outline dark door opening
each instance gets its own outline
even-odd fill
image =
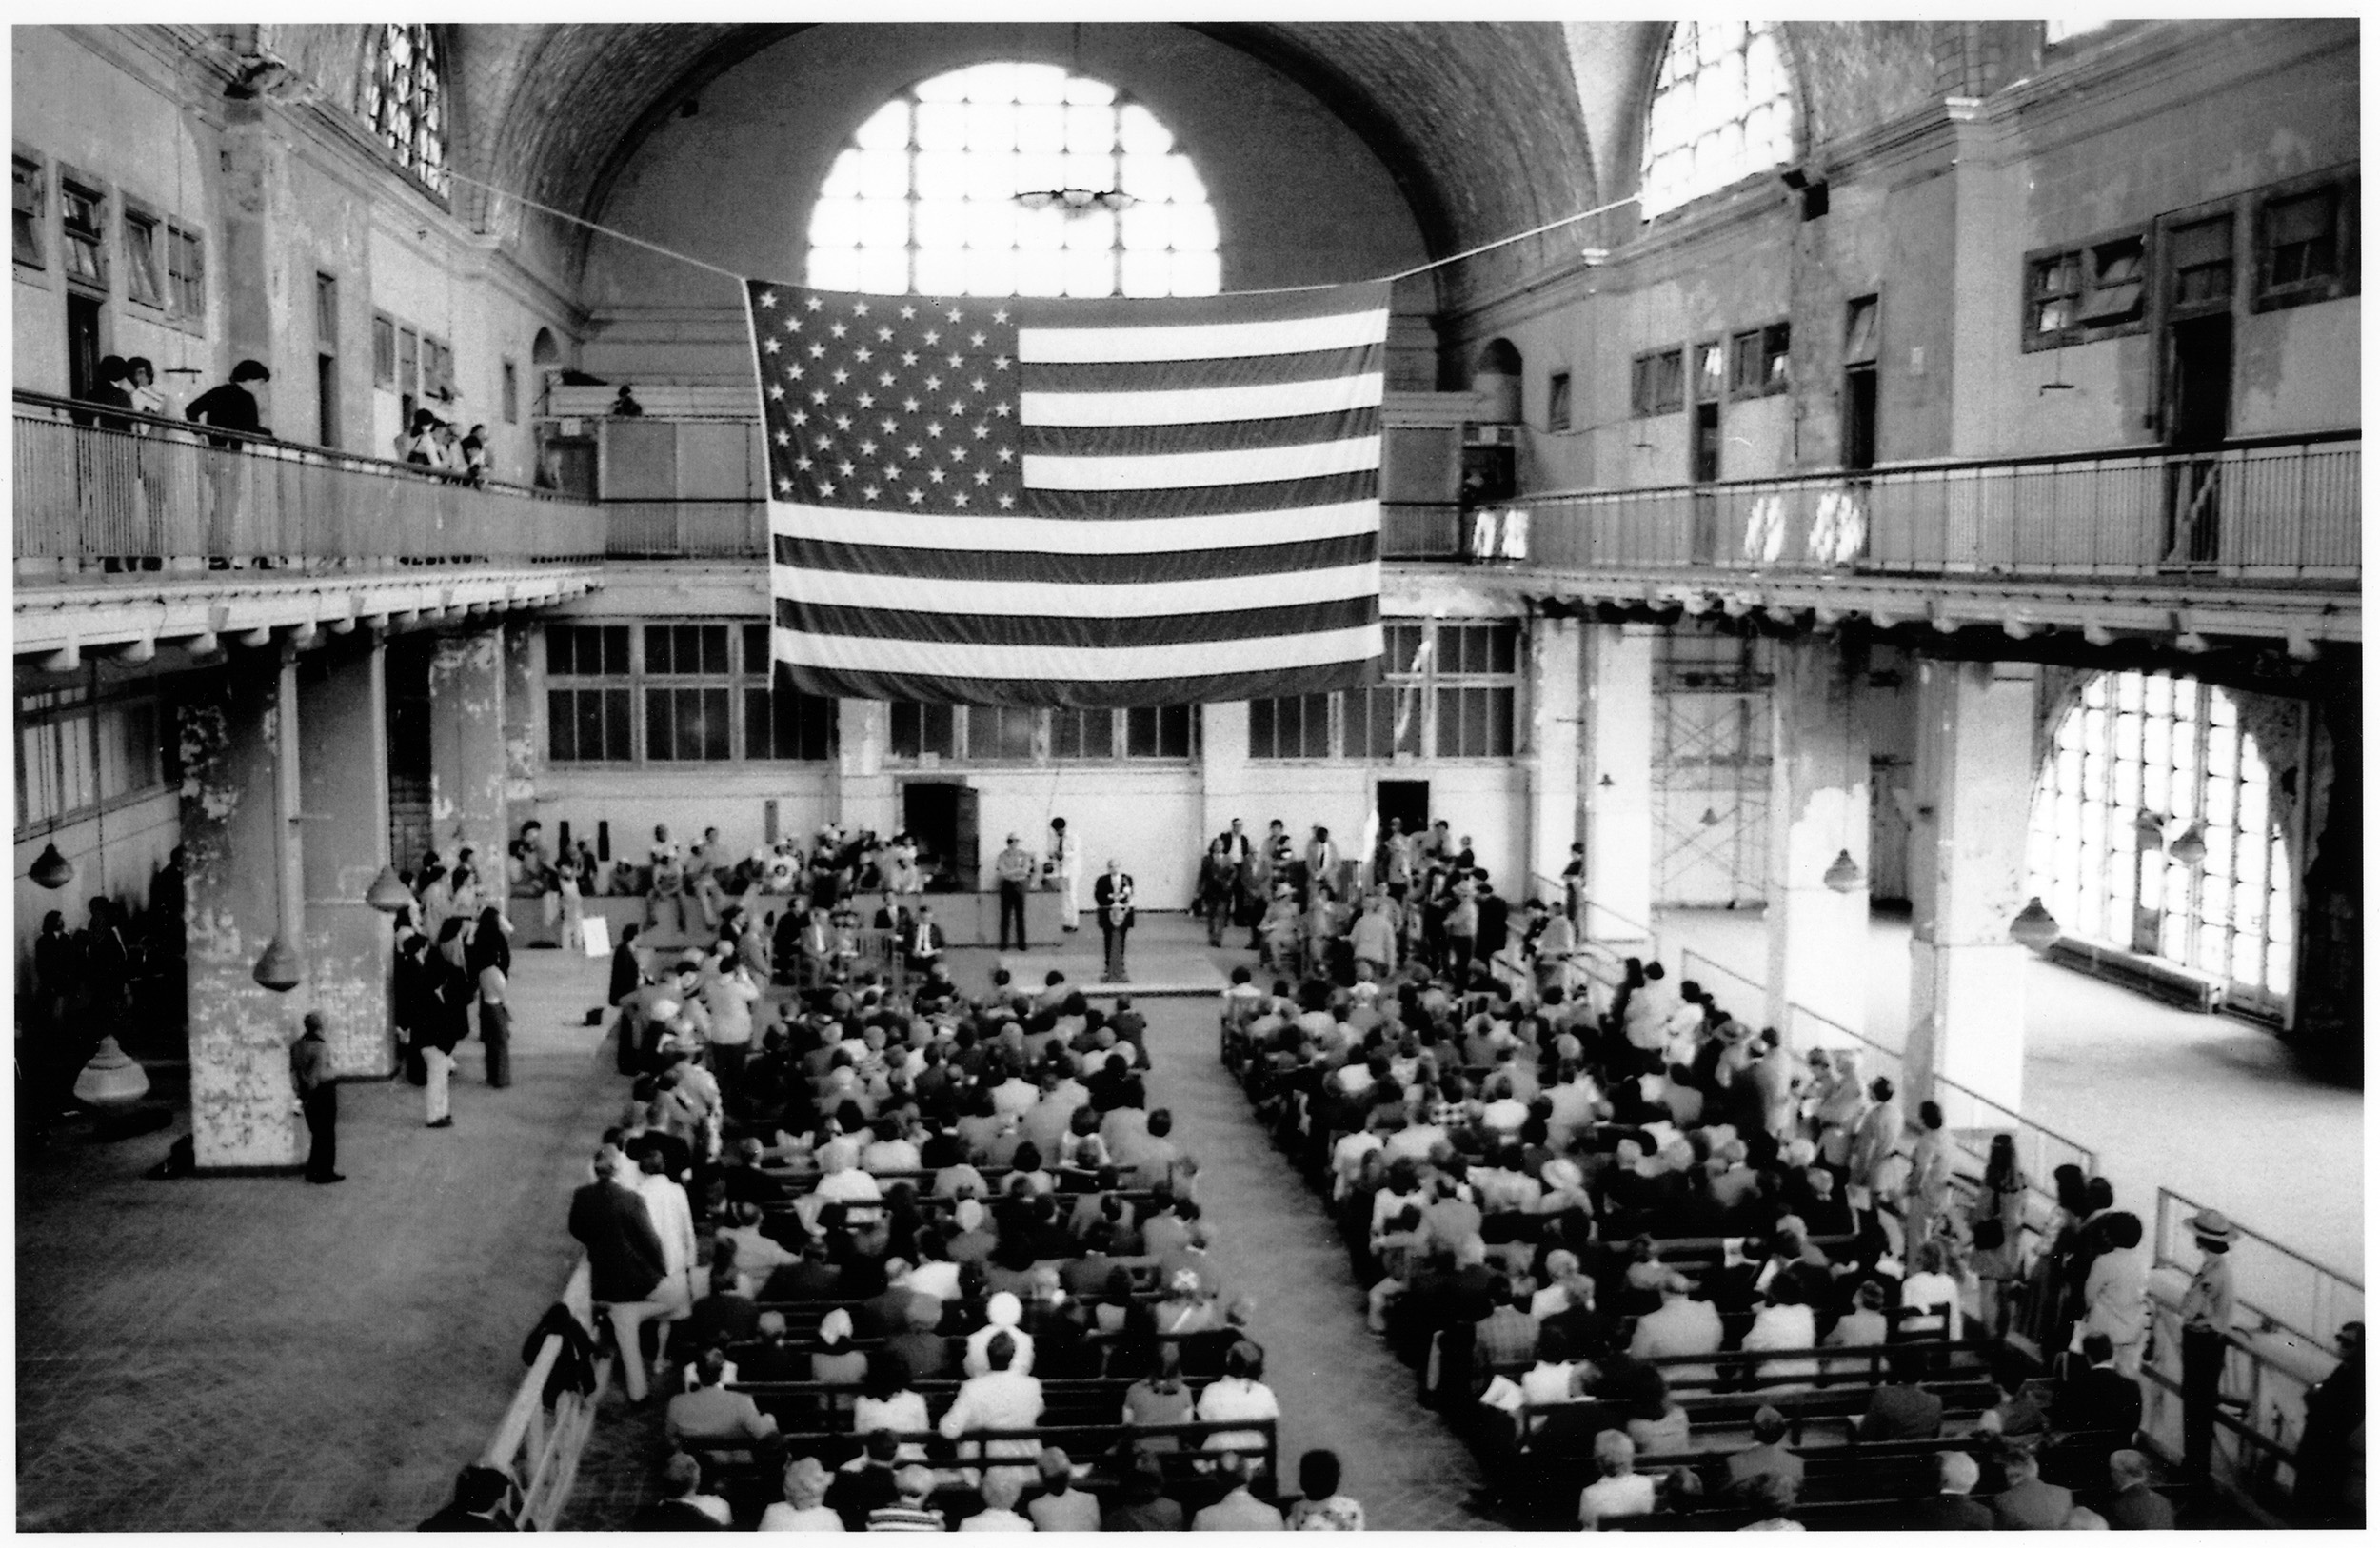
[[[2233,328],[2229,313],[2174,322],[2168,331],[2170,399],[2167,441],[2177,452],[2213,451],[2229,437]],[[2167,542],[2168,563],[2207,565],[2219,559],[2222,461],[2215,455],[2177,460],[2171,468]]]
[[[915,780],[902,785],[902,824],[919,846],[928,891],[975,891],[978,883],[977,834],[977,792],[969,786],[950,782]]]
[[[1716,483],[1720,473],[1720,427],[1719,406],[1715,400],[1694,404],[1690,453],[1690,479],[1696,485]],[[1715,495],[1699,491],[1693,496],[1693,559],[1699,564],[1715,563],[1718,553],[1718,504]]]
[[[67,299],[67,337],[70,397],[87,399],[96,386],[98,363],[102,357],[103,307],[98,299],[78,293],[69,293]]]
[[[318,412],[317,444],[323,447],[335,448],[339,444],[339,427],[336,356],[318,353],[316,377]]]
[[[1400,824],[1402,832],[1408,835],[1427,830],[1430,821],[1429,782],[1425,780],[1382,780],[1378,782],[1376,799],[1380,832],[1385,835],[1392,818]]]
[[[1841,462],[1846,470],[1866,470],[1874,467],[1876,457],[1877,430],[1877,374],[1873,366],[1848,370],[1845,375]]]

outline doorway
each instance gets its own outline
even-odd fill
[[[1695,346],[1695,399],[1691,405],[1689,480],[1696,486],[1715,485],[1720,477],[1721,458],[1720,395],[1725,384],[1725,350],[1721,343],[1713,340]],[[1719,506],[1716,493],[1698,489],[1692,495],[1692,558],[1697,564],[1715,564],[1719,556]]]
[[[2185,565],[2212,564],[2220,557],[2221,459],[2213,453],[2228,437],[2232,357],[2232,319],[2226,313],[2174,323],[2168,330],[2170,399],[2167,444],[2178,452],[2209,452],[2208,456],[2179,459],[2172,465],[2167,536],[2168,563]]]
[[[957,782],[910,780],[901,785],[902,825],[918,844],[927,891],[978,891],[978,791]]]
[[[67,338],[70,398],[88,399],[97,384],[97,367],[102,356],[103,305],[100,299],[72,291],[67,297]]]
[[[1403,833],[1409,835],[1427,830],[1430,821],[1429,782],[1425,780],[1381,780],[1377,783],[1376,803],[1379,832],[1384,835],[1392,819],[1399,823]]]
[[[1874,467],[1876,455],[1877,427],[1877,373],[1873,365],[1848,369],[1845,376],[1842,466],[1848,470],[1866,470]]]

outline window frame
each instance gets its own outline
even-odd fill
[[[115,288],[109,250],[109,223],[117,202],[109,185],[61,163],[58,167],[56,201],[60,270],[70,286],[87,294],[112,299]],[[76,271],[69,255],[78,243],[88,243],[98,271],[97,278]],[[78,199],[95,206],[94,218],[84,234],[78,234],[76,223],[70,218],[72,207]]]
[[[1682,344],[1639,353],[1631,358],[1631,407],[1633,418],[1655,418],[1684,411],[1686,405],[1686,346]],[[1662,392],[1674,372],[1674,396],[1664,398]]]
[[[2158,273],[2159,240],[2164,225],[2163,219],[2109,229],[2083,240],[2032,249],[2023,254],[2020,291],[2020,352],[2029,353],[2088,344],[2150,331],[2152,290]],[[2138,288],[2132,314],[2112,323],[2092,323],[2085,315],[2095,293],[2132,284]],[[2099,267],[2104,250],[2133,240],[2140,244],[2139,268],[2135,279],[2106,280]],[[2049,294],[2036,289],[2036,276],[2045,267],[2073,263],[2076,283],[2073,289]],[[2069,322],[2060,328],[2044,331],[2038,323],[2045,306],[2062,300],[2073,308]]]
[[[2271,185],[2250,195],[2249,228],[2254,248],[2250,310],[2253,314],[2339,299],[2360,293],[2360,174],[2356,169],[2335,169]],[[2332,197],[2332,271],[2327,275],[2277,284],[2270,278],[2273,253],[2269,228],[2274,207],[2328,191]]]
[[[1638,147],[1636,168],[1640,220],[1650,222],[1793,164],[1801,147],[1797,89],[1789,35],[1777,20],[1733,22],[1692,18],[1672,23],[1661,38],[1636,121]],[[1743,39],[1726,51],[1743,57],[1733,70],[1726,57],[1706,65],[1697,56],[1690,72],[1672,75],[1680,27],[1738,25],[1745,29]],[[1703,92],[1696,83],[1708,72],[1721,86],[1731,74],[1748,85],[1744,98],[1725,105],[1735,110],[1723,117],[1703,116],[1695,124],[1667,126],[1682,133],[1664,133],[1662,103],[1675,91],[1683,102],[1699,107]],[[1673,157],[1698,159],[1700,146],[1725,136],[1732,128],[1742,143],[1727,175],[1717,177],[1697,168],[1690,177],[1656,179],[1656,169]],[[1752,50],[1764,31],[1777,69],[1775,92],[1753,101],[1749,89]],[[1766,143],[1775,153],[1764,162],[1749,141],[1755,119],[1772,113],[1777,119]]]
[[[165,222],[167,248],[164,261],[169,314],[177,325],[202,334],[207,323],[207,272],[204,229],[195,224],[174,216]]]
[[[450,199],[451,96],[447,53],[440,23],[380,23],[366,41],[364,60],[357,77],[359,98],[354,108],[372,143],[426,194],[445,205]],[[384,61],[389,57],[390,33],[399,28],[409,30],[408,47],[417,51],[406,68],[409,81],[400,105],[407,119],[402,135],[383,93]],[[424,103],[434,109],[435,124],[426,130],[421,121]],[[425,137],[434,141],[432,151],[424,152]]]
[[[1571,370],[1566,368],[1550,372],[1548,378],[1546,427],[1549,433],[1568,432],[1574,428],[1574,378]]]
[[[16,268],[46,276],[52,267],[49,257],[51,249],[50,228],[52,205],[50,166],[47,159],[26,149],[14,147],[12,168],[12,251]],[[16,216],[25,214],[25,227],[30,246],[30,255],[15,247]],[[14,200],[19,189],[30,189],[30,209],[19,212]]]
[[[169,293],[165,255],[160,246],[167,225],[156,209],[128,194],[119,196],[121,238],[121,268],[125,282],[125,300],[164,316],[169,310]],[[136,254],[134,233],[137,228],[147,234],[148,262],[140,262]],[[149,294],[140,293],[145,278]]]
[[[1395,764],[1508,764],[1528,755],[1528,631],[1522,619],[1490,618],[1385,620],[1387,669],[1381,684],[1321,695],[1287,695],[1247,701],[1249,761],[1269,764],[1364,763]],[[1463,744],[1463,694],[1483,692],[1492,707],[1496,693],[1508,693],[1509,719],[1501,727],[1509,751],[1475,750]],[[1463,655],[1461,629],[1485,630],[1486,667],[1464,662],[1448,666],[1449,652]],[[1311,700],[1326,700],[1327,752],[1310,751]],[[1299,731],[1298,750],[1281,753],[1280,714],[1284,704],[1299,705]],[[1509,631],[1510,667],[1496,668],[1499,634]],[[1406,695],[1414,695],[1404,735],[1398,736],[1395,724]],[[1384,752],[1372,734],[1375,714],[1388,716]],[[1451,725],[1443,711],[1450,701],[1456,707]],[[1458,750],[1443,751],[1451,735]],[[1487,726],[1492,745],[1497,726]]]
[[[1728,372],[1725,395],[1728,401],[1741,401],[1789,392],[1791,388],[1791,322],[1784,320],[1735,331],[1728,337]]]
[[[174,783],[171,704],[153,683],[140,683],[97,692],[88,680],[63,687],[18,694],[12,755],[16,761],[15,838],[20,844],[64,825],[89,820],[158,796]],[[110,762],[106,722],[124,728],[134,716],[147,720],[149,780],[130,781],[112,792],[108,789],[110,768],[120,772],[130,767],[122,757]],[[33,751],[44,741],[71,736],[75,744],[67,749],[69,789],[59,787],[59,750]],[[37,807],[36,798],[53,801],[87,794],[77,804]]]
[[[548,722],[545,760],[551,764],[575,768],[692,770],[734,766],[816,765],[833,761],[837,736],[836,702],[780,685],[767,651],[765,620],[707,616],[685,619],[635,618],[547,623],[542,631]],[[557,756],[556,695],[619,692],[626,755],[595,759]],[[724,695],[724,757],[680,758],[673,748],[657,756],[652,733],[657,713],[668,722],[674,741],[680,701],[674,696],[687,692]],[[647,629],[681,627],[724,630],[723,665],[716,668],[702,659],[708,642],[698,636],[697,661],[684,669],[671,649],[665,668],[657,666]],[[779,707],[786,693],[793,694],[795,753],[780,756]],[[756,692],[767,694],[767,757],[752,754]],[[592,633],[604,657],[593,671],[582,669],[577,656],[581,637]],[[556,630],[572,633],[572,658],[567,670],[557,665]],[[619,664],[613,661],[610,630],[622,630]],[[753,630],[761,633],[762,650],[757,667],[751,646]],[[614,727],[605,720],[606,753]],[[655,694],[671,696],[658,711]],[[822,720],[808,719],[813,706],[821,706]]]
[[[1197,762],[1200,744],[1200,718],[1189,705],[1123,709],[1001,709],[994,706],[946,706],[894,700],[887,730],[886,764],[907,769],[946,764],[1008,768],[1075,765],[1186,765]],[[984,744],[1001,740],[979,729],[977,716],[993,717],[986,724],[998,726],[1002,716],[1030,714],[1029,751],[1022,756]],[[1106,752],[1086,751],[1101,739],[1086,734],[1096,717],[1104,717]],[[928,733],[942,711],[948,711],[948,739],[934,738],[941,745],[928,745]],[[1137,716],[1153,715],[1145,737]],[[1135,745],[1154,742],[1154,751],[1135,751]],[[1059,717],[1068,717],[1075,730],[1068,734]]]
[[[390,314],[375,309],[372,320],[372,355],[373,385],[376,390],[398,390],[397,323]]]

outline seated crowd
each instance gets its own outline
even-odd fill
[[[1301,1497],[1276,1475],[1273,1396],[1244,1302],[1223,1281],[1198,1196],[1199,1167],[1146,1096],[1146,1022],[1125,997],[1102,1013],[1055,973],[1036,991],[1001,973],[981,1000],[962,996],[937,962],[919,980],[836,976],[789,997],[760,991],[730,918],[717,942],[615,979],[620,1065],[633,1086],[570,1209],[632,1404],[657,1404],[669,1443],[660,1492],[634,1524],[803,1530],[1241,1529],[1312,1518],[1359,1525],[1360,1508],[1338,1494],[1336,1459],[1315,1452],[1299,1468]]]
[[[1472,1439],[1501,1509],[1517,1524],[1793,1524],[1918,1525],[1927,1498],[1988,1480],[1998,1524],[2036,1524],[2059,1500],[2078,1519],[2141,1482],[2139,1355],[2148,1325],[2141,1228],[2101,1181],[2058,1177],[2060,1208],[2044,1227],[2028,1217],[2030,1188],[2005,1135],[1993,1142],[1980,1181],[1957,1179],[1941,1112],[1922,1103],[1914,1139],[1891,1080],[1863,1078],[1857,1048],[1793,1052],[1655,963],[1602,962],[1580,944],[1562,905],[1496,903],[1467,854],[1425,840],[1378,875],[1351,923],[1318,870],[1281,863],[1265,904],[1237,911],[1279,974],[1266,993],[1249,968],[1237,969],[1222,1010],[1223,1053],[1278,1143],[1328,1197],[1376,1334],[1418,1373],[1418,1395]],[[2012,1326],[2053,1358],[2046,1369],[2002,1339]]]

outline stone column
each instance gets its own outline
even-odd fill
[[[1928,1092],[1937,1074],[2012,1110],[2021,1102],[2028,950],[2010,939],[2009,925],[2026,903],[2028,824],[2034,774],[2038,666],[2025,662],[1921,662],[1915,784],[1918,805],[1909,852],[1913,920],[1909,1032],[1904,1052],[1910,1092]]]
[[[835,781],[829,794],[828,810],[847,833],[864,828],[887,835],[900,830],[892,775],[883,767],[890,734],[890,704],[877,701],[843,700],[839,702],[840,744]]]
[[[1580,768],[1588,898],[1597,904],[1579,923],[1582,936],[1619,943],[1642,940],[1642,931],[1651,927],[1653,908],[1653,838],[1652,747],[1655,728],[1653,681],[1655,625],[1594,624],[1580,628],[1585,687],[1581,729],[1584,755]]]
[[[539,684],[539,625],[508,621],[500,630],[503,640],[505,770],[507,840],[519,834],[522,824],[537,816],[536,774],[546,741],[545,703]],[[545,840],[548,859],[552,859],[556,835],[548,830]]]
[[[286,995],[266,991],[251,977],[255,963],[284,922],[284,869],[277,862],[277,829],[296,852],[294,784],[295,744],[296,668],[268,650],[236,651],[223,669],[202,680],[181,705],[177,729],[182,763],[181,838],[184,851],[191,1113],[196,1163],[204,1170],[293,1170],[304,1151],[287,1055],[310,999],[304,986]],[[303,930],[290,930],[291,944],[304,951]]]
[[[504,885],[509,769],[506,737],[506,676],[501,626],[437,638],[428,671],[431,750],[430,804],[433,843],[451,860],[463,846],[471,847],[482,886],[500,895]]]
[[[302,658],[298,674],[306,961],[314,1007],[324,1012],[334,1070],[343,1075],[384,1077],[395,1068],[391,993],[392,936],[389,919],[365,903],[365,894],[389,857],[385,642],[376,631],[359,630]]]
[[[1854,1032],[1865,1032],[1865,951],[1868,929],[1869,741],[1856,695],[1865,672],[1865,650],[1849,648],[1839,639],[1815,634],[1778,643],[1775,689],[1770,697],[1772,760],[1767,894],[1767,1022],[1792,1037],[1791,1006],[1798,1004]],[[1858,885],[1842,893],[1825,884],[1826,874],[1845,851],[1859,869]]]
[[[1532,713],[1531,757],[1526,762],[1529,781],[1528,867],[1535,876],[1557,887],[1581,832],[1580,773],[1583,734],[1584,627],[1578,619],[1537,616],[1530,621],[1529,666]],[[1504,889],[1517,898],[1528,896],[1532,888],[1526,879]]]
[[[1201,802],[1200,854],[1217,834],[1227,831],[1233,817],[1250,818],[1248,705],[1241,701],[1200,705],[1200,769]],[[1351,837],[1344,848],[1353,855],[1359,834]]]

